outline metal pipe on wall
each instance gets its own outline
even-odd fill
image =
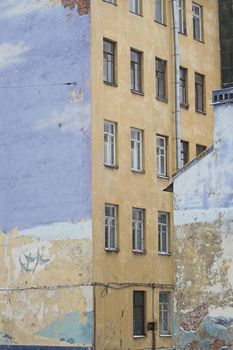
[[[173,35],[174,51],[174,55],[175,77],[175,126],[176,148],[176,170],[177,170],[181,168],[181,161],[180,157],[181,151],[181,137],[180,114],[180,58],[179,41],[178,34],[179,30],[178,25],[178,17],[177,4],[177,0],[171,0],[172,4],[172,8],[173,28]]]

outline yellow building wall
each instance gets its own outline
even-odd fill
[[[95,282],[124,284],[125,288],[113,289],[100,286],[95,287],[96,323],[95,337],[97,350],[134,349],[152,348],[152,332],[148,331],[145,338],[137,339],[133,338],[133,290],[147,290],[146,322],[157,321],[159,330],[159,291],[163,290],[172,291],[173,279],[172,194],[162,191],[169,183],[169,179],[175,171],[174,69],[173,56],[173,40],[171,2],[166,2],[166,25],[162,25],[154,21],[153,0],[143,0],[143,16],[138,16],[129,12],[127,0],[118,0],[116,6],[100,0],[96,0],[91,3],[91,36],[92,74],[91,78],[92,100],[92,159],[93,213],[93,274]],[[186,1],[187,36],[179,34],[180,50],[180,65],[188,69],[188,110],[181,109],[181,139],[190,142],[190,159],[195,157],[197,143],[208,146],[212,145],[213,115],[210,103],[212,90],[220,87],[220,80],[217,2],[208,0],[198,2],[203,5],[204,21],[204,43],[194,41],[192,31],[192,1]],[[109,252],[104,250],[104,203],[118,204],[118,242],[119,252]],[[117,123],[117,169],[104,166],[103,157],[104,140],[103,131],[105,118]],[[117,42],[116,68],[117,72],[117,86],[110,86],[103,83],[103,38]],[[145,244],[146,254],[136,254],[132,252],[132,207],[145,208]],[[130,127],[142,129],[144,134],[144,174],[131,172],[130,135]],[[143,52],[143,96],[130,92],[130,47]],[[170,240],[171,256],[158,256],[158,211],[170,212],[171,235]],[[168,168],[169,178],[163,179],[156,176],[156,154],[155,137],[157,133],[168,137]],[[155,99],[155,56],[167,60],[167,75],[168,103]],[[194,100],[195,96],[194,77],[195,71],[205,75],[206,87],[206,115],[195,112]],[[156,346],[160,348],[172,346],[172,337],[161,337],[158,330],[156,336]],[[152,289],[150,283],[158,284],[154,291],[154,320],[152,306]]]

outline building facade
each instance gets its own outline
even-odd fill
[[[180,157],[183,166],[198,153],[212,144],[213,114],[211,106],[211,91],[220,87],[219,35],[218,22],[218,3],[212,0],[178,1],[176,5],[177,21],[174,25],[171,1],[83,0],[46,0],[30,1],[2,0],[0,6],[1,132],[0,142],[2,170],[1,175],[1,264],[2,268],[0,292],[1,307],[0,340],[1,348],[18,346],[63,347],[104,350],[129,349],[170,349],[172,345],[172,302],[174,285],[173,270],[173,239],[172,194],[163,192],[176,168],[176,156]],[[179,95],[181,154],[176,154],[175,100]],[[178,29],[179,73],[179,80],[175,79],[174,48],[174,26]],[[175,82],[179,85],[179,93],[175,94]]]
[[[233,163],[232,150],[232,137],[233,89],[229,88],[214,92],[213,97],[215,120],[214,145],[176,174],[174,180],[174,214],[175,236],[175,278],[176,282],[175,303],[175,336],[177,349],[233,349],[233,315],[232,298],[233,294],[232,229],[233,210],[232,199],[232,169]]]

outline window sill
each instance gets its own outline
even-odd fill
[[[161,338],[162,337],[172,337],[172,335],[170,334],[159,334]]]
[[[134,169],[131,168],[131,172],[141,174],[145,174],[145,171],[144,170],[140,170]]]
[[[134,12],[129,10],[129,14],[130,13],[137,16],[142,17],[143,17],[143,15],[139,13]]]
[[[135,254],[140,254],[145,255],[146,253],[146,251],[142,250],[144,251],[138,250],[134,250],[134,249],[131,251]]]
[[[200,39],[193,38],[194,40],[202,44],[204,44],[206,43],[202,40],[198,40]]]
[[[154,18],[154,22],[164,26],[165,27],[167,27],[167,24],[165,23],[160,22],[155,19]]]
[[[189,109],[189,104],[187,103],[180,103],[180,107],[187,110]]]
[[[116,253],[120,251],[120,249],[118,248],[112,249],[114,248],[106,248],[105,246],[105,251],[109,253],[114,252],[112,253]]]
[[[182,35],[187,37],[187,31],[186,30],[183,32],[178,31],[178,33]]]
[[[171,256],[171,253],[167,252],[158,252],[158,255],[163,256]]]
[[[156,99],[159,101],[163,102],[168,103],[168,99],[167,98],[163,98],[156,96]]]
[[[107,81],[103,81],[103,83],[109,86],[115,87],[119,87],[118,86],[116,83],[112,83]]]
[[[146,338],[146,335],[133,335],[133,339],[137,339]]]
[[[141,91],[136,90],[132,89],[131,88],[131,92],[136,95],[144,96],[144,93]]]
[[[168,180],[169,178],[169,176],[157,174],[157,177],[163,179]]]
[[[117,165],[113,165],[105,163],[104,162],[104,166],[108,168],[117,169],[119,169],[119,166]]]
[[[195,112],[205,115],[206,115],[206,112],[204,111],[199,110],[195,110]]]
[[[106,1],[108,0],[103,0],[104,2],[112,5],[117,6],[117,4],[112,2]]]

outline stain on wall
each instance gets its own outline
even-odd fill
[[[90,3],[86,1],[63,2],[55,0],[10,0],[2,0],[0,4],[0,72],[1,78],[0,91],[1,110],[0,127],[0,161],[3,166],[0,175],[0,264],[1,268],[0,281],[0,344],[5,345],[56,346],[74,346],[78,349],[91,348],[93,343],[93,294],[92,279],[91,158],[90,129],[91,120],[90,109],[90,21],[89,17]],[[72,4],[77,6],[77,11],[73,11]]]
[[[232,244],[233,220],[233,189],[232,174],[233,170],[232,137],[233,119],[232,121],[233,106],[230,102],[225,104],[215,105],[215,126],[214,147],[207,151],[205,156],[201,156],[191,166],[187,166],[185,171],[174,178],[174,201],[175,209],[174,213],[175,235],[175,274],[176,282],[174,330],[175,328],[176,349],[233,349],[233,248]]]

